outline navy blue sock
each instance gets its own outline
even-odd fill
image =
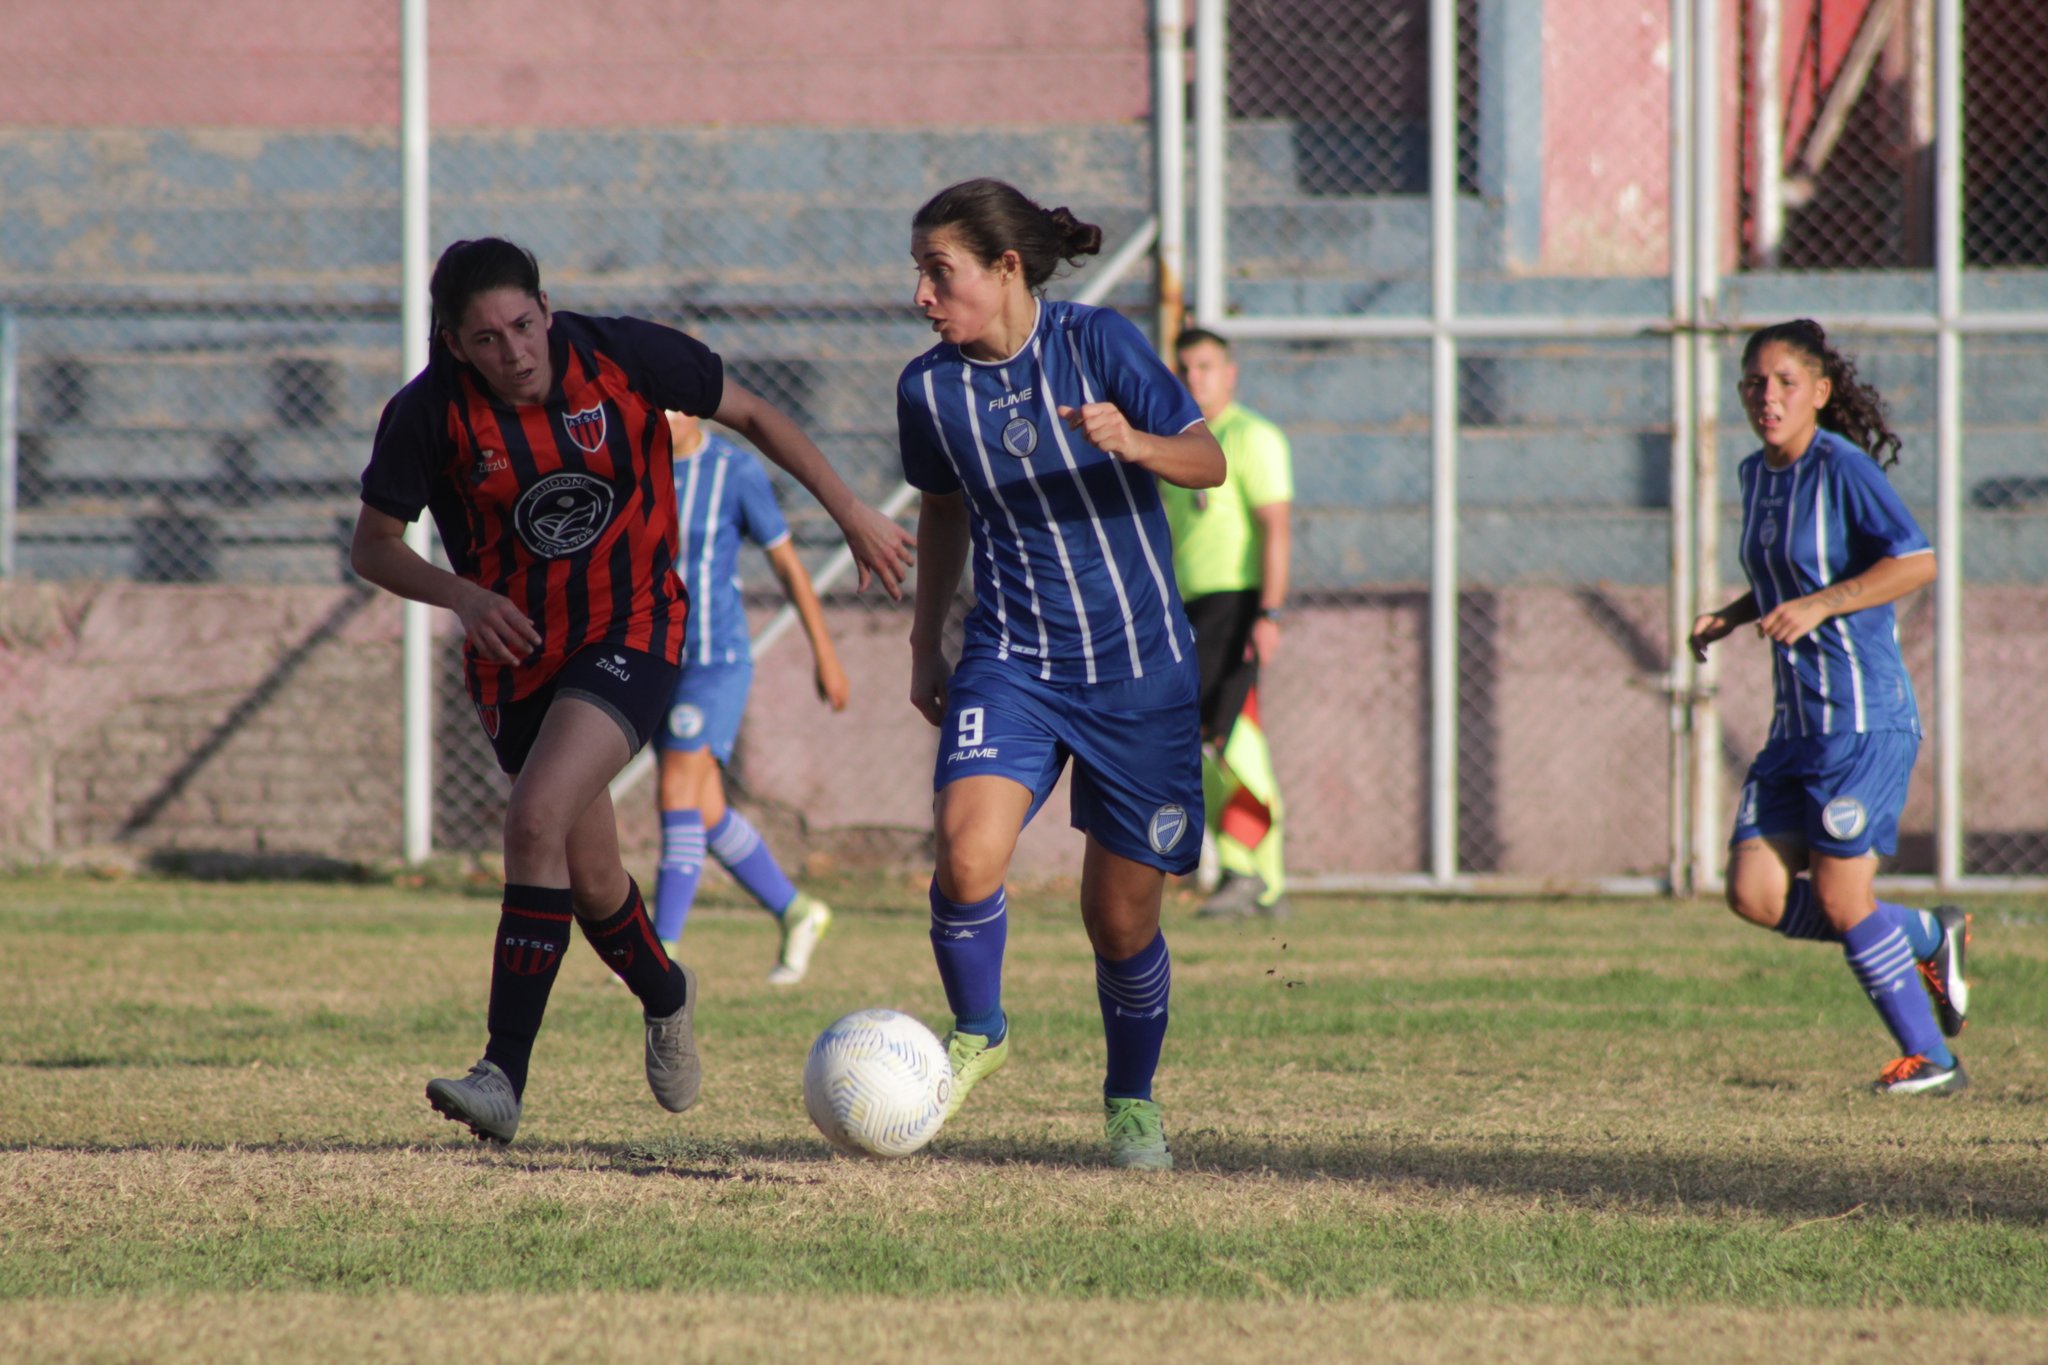
[[[637,884],[630,878],[625,900],[614,914],[601,922],[580,921],[583,934],[611,970],[628,986],[640,1001],[645,1014],[660,1019],[671,1015],[684,1004],[685,978],[668,956],[646,915],[644,902]]]
[[[709,849],[737,882],[771,913],[780,917],[797,895],[796,888],[780,867],[757,830],[735,809],[728,807],[720,821],[709,830]]]
[[[686,809],[662,813],[663,840],[660,861],[657,868],[655,926],[657,936],[666,942],[675,942],[681,937],[699,882],[706,845],[706,835],[700,810]]]
[[[1955,1062],[1934,1018],[1907,935],[1886,917],[1873,913],[1843,935],[1844,952],[1850,969],[1870,997],[1904,1055],[1922,1055],[1937,1066],[1951,1066]]]
[[[1172,961],[1162,932],[1143,950],[1118,962],[1096,955],[1096,981],[1107,1046],[1107,1066],[1104,1085],[1104,1098],[1151,1098],[1153,1080],[1167,1028]]]
[[[1905,933],[1917,961],[1930,960],[1941,946],[1942,932],[1939,921],[1929,912],[1899,905],[1877,901],[1877,912]]]
[[[546,888],[506,883],[495,942],[487,1022],[489,1037],[483,1058],[502,1068],[517,1095],[523,1095],[531,1054],[570,935],[574,913],[569,888]]]
[[[928,892],[931,911],[930,936],[940,977],[959,1032],[985,1036],[992,1046],[1007,1033],[1001,1003],[1001,979],[1007,927],[1006,889],[1001,888],[984,900],[967,904],[954,903],[940,892],[935,877]]]
[[[1777,931],[1787,939],[1835,942],[1841,941],[1841,937],[1822,912],[1809,879],[1796,876],[1792,881]]]

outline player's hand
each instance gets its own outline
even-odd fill
[[[1268,617],[1261,617],[1253,623],[1247,646],[1247,655],[1249,660],[1263,665],[1268,664],[1275,658],[1279,650],[1281,632],[1279,623]]]
[[[1831,615],[1829,608],[1814,596],[1790,599],[1774,608],[1756,623],[1759,634],[1781,645],[1789,646],[1808,635]]]
[[[1098,449],[1127,462],[1140,463],[1144,448],[1144,435],[1132,427],[1122,412],[1113,403],[1097,402],[1084,405],[1078,408],[1063,406],[1057,408],[1058,415],[1068,428],[1081,434]]]
[[[910,695],[911,704],[934,728],[943,724],[952,666],[941,651],[934,650],[928,653],[913,650]]]
[[[1694,620],[1688,643],[1695,660],[1702,663],[1707,662],[1707,646],[1724,638],[1734,630],[1734,625],[1717,613],[1704,613]]]
[[[454,608],[464,627],[467,642],[474,653],[486,661],[504,664],[516,664],[530,657],[542,644],[541,633],[532,620],[507,597],[477,586]]]
[[[815,670],[815,684],[818,696],[835,712],[844,712],[850,696],[850,689],[847,676],[835,655],[817,659]]]
[[[853,507],[838,524],[859,569],[858,589],[865,592],[872,577],[879,577],[885,590],[893,600],[902,600],[902,584],[914,562],[915,537],[884,514],[862,502],[855,502]]]

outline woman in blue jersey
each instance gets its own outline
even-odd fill
[[[1694,622],[1690,643],[1696,656],[1743,624],[1753,623],[1772,649],[1776,708],[1769,739],[1750,770],[1738,803],[1727,880],[1728,903],[1740,917],[1789,937],[1837,942],[1901,1050],[1872,1088],[1890,1094],[1951,1094],[1967,1086],[1965,1071],[1944,1040],[1963,1028],[1968,1002],[1963,970],[1969,918],[1950,906],[1924,911],[1877,901],[1873,890],[1878,854],[1892,854],[1920,734],[1915,695],[1900,652],[1892,603],[1935,579],[1937,565],[1929,543],[1883,474],[1899,447],[1880,398],[1814,321],[1801,319],[1760,329],[1746,343],[1740,392],[1748,419],[1763,445],[1739,467],[1744,516],[1739,550],[1751,591]]]
[[[674,448],[674,477],[682,544],[676,564],[691,600],[680,675],[664,725],[653,737],[659,754],[658,799],[663,832],[653,919],[658,936],[671,944],[680,939],[707,849],[781,926],[781,948],[768,982],[788,986],[800,982],[833,916],[825,902],[797,890],[746,816],[726,804],[722,771],[733,752],[753,677],[750,637],[740,591],[737,561],[743,541],[760,545],[805,630],[812,651],[818,695],[837,712],[847,705],[849,690],[817,597],[765,472],[748,452],[708,430],[690,413],[668,413]]]
[[[1193,400],[1131,322],[1108,310],[1046,300],[1040,291],[1061,263],[1099,252],[1102,233],[1063,208],[1047,211],[1004,182],[982,179],[950,186],[918,210],[911,227],[917,306],[939,338],[898,380],[899,436],[907,481],[921,490],[911,678],[911,702],[939,730],[931,939],[954,1022],[946,1041],[955,1076],[949,1117],[973,1087],[1007,1061],[1010,1035],[1000,998],[1007,868],[1022,830],[1073,758],[1072,825],[1086,834],[1079,908],[1092,945],[1106,1042],[1105,1121],[1113,1165],[1164,1170],[1173,1164],[1151,1087],[1167,1023],[1170,962],[1159,924],[1164,875],[1194,868],[1202,825],[1197,659],[1171,570],[1171,538],[1155,481],[1212,488],[1225,477],[1225,460]],[[942,629],[971,551],[975,588],[957,668],[941,650]]]

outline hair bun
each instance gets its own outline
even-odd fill
[[[1061,234],[1062,248],[1060,254],[1069,259],[1079,256],[1099,254],[1102,243],[1102,231],[1097,225],[1080,221],[1066,205],[1045,211],[1048,217]]]

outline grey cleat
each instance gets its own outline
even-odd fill
[[[431,1106],[446,1118],[466,1125],[479,1140],[504,1144],[512,1140],[520,1123],[521,1103],[505,1073],[494,1062],[479,1060],[464,1078],[456,1079],[437,1078],[427,1083],[426,1096]]]
[[[1205,900],[1196,913],[1199,918],[1218,919],[1243,919],[1262,912],[1260,903],[1266,892],[1266,882],[1256,874],[1226,874],[1217,890]]]
[[[1936,1011],[1943,1034],[1948,1037],[1958,1036],[1965,1027],[1969,1005],[1969,985],[1965,975],[1965,957],[1971,938],[1970,926],[1971,916],[1957,907],[1944,905],[1935,908],[1934,913],[1943,930],[1942,942],[1932,957],[1918,966]]]
[[[645,1070],[650,1089],[659,1103],[670,1112],[684,1112],[697,1101],[703,1074],[694,1039],[693,1018],[698,999],[698,981],[693,969],[678,963],[685,980],[686,1001],[675,1013],[664,1018],[646,1017]]]

